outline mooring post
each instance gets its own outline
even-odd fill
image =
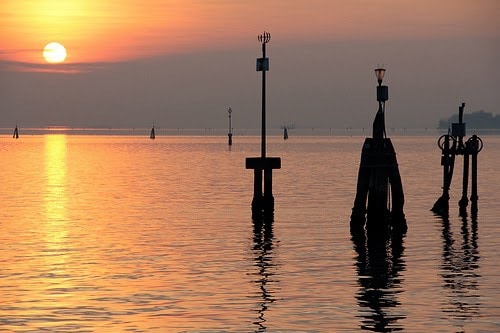
[[[463,154],[465,150],[465,146],[463,140],[463,139],[466,135],[466,125],[463,121],[463,115],[465,104],[463,102],[459,108],[459,122],[457,123],[452,123],[452,136],[453,136],[458,139],[457,155],[458,154]]]
[[[261,149],[261,157],[246,158],[246,169],[254,169],[254,196],[252,202],[252,215],[254,219],[263,217],[272,217],[274,212],[274,199],[272,191],[272,169],[281,169],[281,159],[278,157],[266,157],[266,73],[269,69],[269,60],[266,56],[266,45],[270,40],[271,37],[269,32],[265,32],[258,36],[258,40],[262,45],[262,58],[257,58],[256,70],[262,72],[262,108]],[[262,181],[265,183],[262,188]]]
[[[351,216],[350,227],[352,233],[358,233],[366,228],[368,233],[376,233],[385,232],[389,229],[402,233],[407,231],[406,219],[403,211],[404,201],[404,194],[395,151],[390,139],[386,137],[385,124],[385,103],[388,99],[388,87],[381,84],[385,73],[385,68],[376,68],[375,73],[378,81],[377,92],[377,99],[379,106],[373,125],[373,138],[366,138],[362,149],[361,160],[358,175],[357,191]],[[392,194],[392,207],[389,207],[388,194]]]
[[[477,204],[478,199],[477,188],[477,157],[478,153],[482,150],[483,146],[482,140],[478,136],[474,134],[468,141],[470,147],[471,155],[471,178],[472,182],[471,187],[471,198],[470,196],[471,204],[471,212],[473,215],[477,214],[478,209]]]
[[[441,163],[444,169],[443,176],[443,194],[436,202],[431,210],[437,214],[447,217],[449,213],[449,190],[452,180],[455,156],[460,155],[464,156],[463,168],[462,191],[462,196],[458,203],[459,205],[459,214],[464,217],[467,216],[467,207],[469,201],[467,197],[469,173],[469,160],[471,160],[471,177],[472,181],[471,190],[472,191],[470,199],[471,203],[471,213],[477,214],[477,154],[483,149],[483,141],[475,134],[464,143],[463,139],[466,135],[466,125],[463,120],[463,116],[465,104],[463,102],[459,108],[459,123],[452,123],[451,134],[443,135],[438,139],[438,145],[442,151],[442,156]],[[450,149],[450,142],[454,143]]]
[[[461,216],[465,216],[467,215],[466,211],[468,204],[469,201],[467,197],[468,189],[469,164],[469,159],[470,149],[469,144],[470,143],[466,142],[463,154],[464,155],[463,164],[463,168],[462,191],[462,196],[460,200],[459,201],[459,211]]]
[[[443,216],[447,216],[449,209],[449,191],[453,175],[455,157],[456,153],[456,148],[457,142],[453,136],[448,133],[448,134],[441,136],[438,140],[438,147],[442,150],[441,163],[443,167],[443,185],[442,187],[443,191],[441,196],[435,203],[431,211]]]
[[[466,211],[469,201],[467,197],[468,186],[469,164],[469,149],[466,142],[465,145],[463,139],[466,135],[466,125],[463,120],[463,116],[465,105],[463,102],[459,108],[459,119],[458,123],[452,123],[452,135],[458,139],[458,143],[457,148],[455,154],[464,156],[463,167],[462,192],[462,196],[458,203],[459,205],[459,213],[462,217],[467,215]]]

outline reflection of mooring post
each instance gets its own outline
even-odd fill
[[[483,149],[483,142],[476,134],[464,143],[463,139],[466,135],[466,125],[463,121],[463,115],[465,104],[464,102],[459,108],[459,123],[452,123],[451,134],[443,135],[438,139],[438,145],[442,151],[441,165],[443,165],[443,194],[436,202],[431,210],[437,214],[447,217],[449,213],[449,190],[452,179],[454,167],[454,163],[456,155],[464,155],[462,187],[462,196],[459,202],[459,211],[461,216],[467,216],[466,210],[469,202],[467,196],[468,188],[469,166],[470,155],[471,157],[471,178],[472,182],[471,187],[471,213],[477,214],[477,154]]]
[[[395,152],[391,140],[386,137],[385,124],[385,103],[388,99],[388,87],[381,84],[386,70],[378,67],[375,71],[378,80],[377,99],[380,105],[373,124],[373,137],[365,139],[362,150],[360,166],[358,176],[357,191],[350,222],[351,232],[357,232],[363,230],[366,222],[366,228],[368,232],[383,232],[390,228],[399,232],[406,232],[407,228],[405,216],[403,211],[404,199],[403,189]],[[388,198],[392,193],[392,211]]]
[[[228,140],[228,145],[231,146],[232,144],[232,131],[231,116],[232,110],[229,106],[228,113],[229,123]]]
[[[254,169],[254,194],[252,202],[252,214],[254,218],[259,218],[263,214],[267,217],[272,216],[274,211],[274,198],[272,192],[272,169],[281,169],[281,159],[278,157],[266,157],[266,96],[266,84],[265,75],[269,68],[269,60],[266,56],[266,45],[270,40],[270,33],[265,32],[257,38],[262,44],[262,49],[263,57],[257,59],[256,71],[262,71],[262,117],[261,148],[261,157],[246,158],[246,169]],[[262,171],[264,174],[264,191],[262,191]]]

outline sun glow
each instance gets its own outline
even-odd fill
[[[290,8],[274,6],[263,12],[260,6],[251,1],[158,0],[154,1],[120,0],[73,0],[69,1],[53,0],[2,0],[0,8],[0,36],[1,44],[0,61],[7,60],[15,65],[32,69],[35,64],[46,70],[61,70],[56,66],[46,66],[47,60],[40,56],[40,42],[55,40],[69,48],[71,57],[64,59],[64,63],[73,66],[122,61],[195,51],[232,49],[246,47],[262,27],[261,22],[268,22],[273,34],[281,41],[304,42],[346,40],[407,40],[427,38],[491,36],[497,38],[499,29],[494,26],[496,1],[491,0],[491,5],[473,5],[468,2],[458,5],[456,0],[444,0],[431,6],[421,1],[411,1],[412,11],[394,0],[381,0],[377,2],[339,0],[321,1],[323,6],[311,6],[308,0],[296,0]],[[466,25],[456,24],[465,21]]]
[[[62,45],[56,42],[51,42],[44,47],[43,54],[44,59],[49,63],[59,63],[63,62],[66,58],[67,54],[66,48]]]

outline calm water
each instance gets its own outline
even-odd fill
[[[245,158],[260,155],[259,137],[236,136],[230,152],[224,136],[160,136],[151,141],[145,136],[109,136],[51,134],[22,136],[18,141],[7,135],[0,137],[0,332],[351,332],[363,329],[382,332],[401,330],[409,332],[500,332],[500,272],[498,268],[500,241],[500,136],[484,136],[485,148],[479,155],[479,213],[476,221],[457,217],[461,188],[461,165],[456,168],[451,194],[449,222],[434,216],[429,210],[441,193],[440,153],[434,136],[392,136],[398,157],[406,198],[405,211],[409,227],[407,237],[386,245],[351,241],[349,219],[354,197],[363,136],[292,136],[287,142],[276,136],[268,138],[268,155],[282,157],[282,169],[274,171],[275,218],[272,230],[261,233],[253,227],[250,208],[254,172],[245,169]]]

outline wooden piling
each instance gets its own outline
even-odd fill
[[[351,232],[357,232],[363,230],[366,224],[367,233],[384,232],[390,229],[406,232],[407,228],[405,216],[403,211],[404,201],[404,196],[401,179],[398,167],[395,150],[389,138],[378,139],[370,138],[366,138],[362,150],[361,159],[358,176],[357,190],[350,222]],[[391,195],[392,201],[392,207],[389,206],[389,194]]]

